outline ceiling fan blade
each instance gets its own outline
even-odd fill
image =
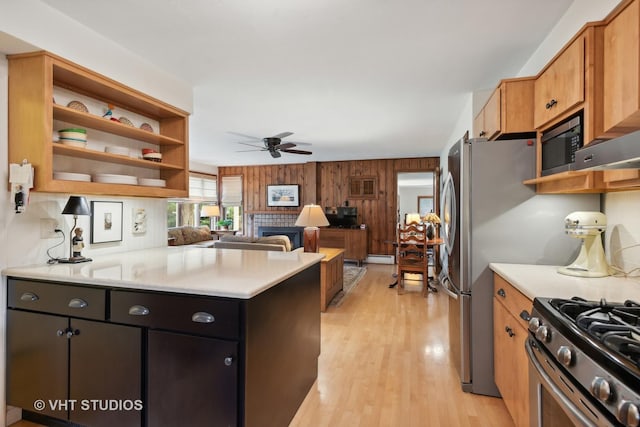
[[[253,140],[261,141],[263,139],[257,137],[244,134],[230,131],[227,132],[227,133],[246,138]]]
[[[277,158],[281,157],[281,153],[277,150],[269,150],[270,153],[273,158]]]
[[[282,143],[277,145],[276,148],[280,150],[284,150],[292,148],[296,146],[296,144],[288,142],[286,143]]]
[[[291,141],[287,141],[289,142],[297,145],[300,145],[309,146],[313,144],[307,142]]]
[[[313,152],[302,150],[284,149],[283,149],[279,151],[282,151],[287,153],[296,154],[311,155],[312,153]]]
[[[283,132],[276,135],[272,136],[272,138],[280,138],[278,139],[284,138],[288,136],[293,135],[293,132]]]
[[[255,145],[251,143],[243,142],[238,142],[236,143],[240,144],[253,147],[257,149],[261,148],[261,146],[259,145]]]

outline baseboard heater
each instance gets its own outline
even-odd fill
[[[367,263],[378,264],[393,264],[395,263],[394,256],[392,255],[385,255],[369,254],[366,260]]]

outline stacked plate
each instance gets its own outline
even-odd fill
[[[166,185],[166,181],[162,179],[141,178],[138,178],[138,184],[142,186],[163,187],[167,186]]]
[[[52,177],[56,180],[63,180],[76,181],[91,182],[91,175],[87,174],[76,173],[64,172],[54,172]]]
[[[119,184],[138,185],[138,180],[135,176],[112,174],[95,174],[93,177],[94,182],[100,183],[115,184]]]
[[[58,131],[59,135],[59,142],[63,144],[82,148],[86,148],[87,142],[87,133],[86,129],[78,128],[71,128],[67,129],[62,129]]]
[[[106,147],[105,148],[105,152],[112,154],[122,155],[124,156],[128,156],[130,155],[130,151],[128,147],[116,146],[108,146]]]

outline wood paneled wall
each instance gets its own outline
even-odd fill
[[[327,162],[312,162],[301,164],[292,164],[227,167],[218,167],[219,176],[232,175],[243,175],[243,199],[245,215],[257,213],[292,213],[299,212],[301,207],[268,207],[266,200],[266,186],[270,184],[299,184],[301,205],[312,203],[316,203],[322,206],[343,206],[347,203],[358,208],[359,222],[366,224],[369,230],[368,254],[393,254],[393,247],[384,241],[394,241],[397,216],[397,189],[396,176],[398,172],[434,171],[439,175],[439,157],[434,157],[389,159]],[[349,180],[350,176],[377,176],[377,197],[371,199],[349,198]],[[434,188],[434,204],[439,210],[439,189]]]

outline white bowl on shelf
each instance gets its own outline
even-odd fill
[[[166,185],[166,180],[162,179],[142,178],[138,178],[138,184],[142,186],[163,187],[167,186]]]
[[[138,181],[137,177],[133,176],[126,175],[112,174],[95,174],[93,177],[93,181],[98,183],[117,184],[138,185]]]
[[[53,172],[53,178],[56,180],[63,180],[76,181],[91,182],[91,175],[87,174],[76,173],[64,172]]]
[[[87,146],[87,142],[85,141],[81,141],[70,139],[60,138],[58,142],[64,145],[82,148],[86,148]]]

